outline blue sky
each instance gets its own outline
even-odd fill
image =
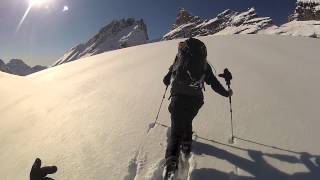
[[[131,17],[139,19],[143,18],[148,28],[149,37],[153,39],[161,37],[168,32],[171,26],[174,22],[179,8],[183,7],[193,14],[205,18],[212,18],[224,10],[229,9],[240,11],[246,10],[248,8],[254,6],[260,16],[268,16],[272,18],[277,25],[287,22],[288,15],[293,12],[296,0],[48,0],[52,1],[48,6],[36,7],[32,8],[17,34],[16,29],[21,19],[29,5],[28,0],[0,0],[0,58],[6,62],[10,59],[15,58],[23,59],[27,64],[34,65],[38,64],[45,65],[50,65],[60,57],[68,50],[79,43],[85,42],[99,31],[98,30],[113,20],[118,19]],[[68,6],[69,10],[63,12],[63,6]]]

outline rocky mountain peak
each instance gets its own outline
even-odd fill
[[[258,17],[255,8],[250,8],[247,10],[242,12],[238,12],[228,9],[224,11],[219,14],[215,18],[207,20],[203,20],[196,16],[191,15],[190,13],[183,9],[178,13],[177,22],[173,25],[171,31],[164,36],[162,40],[167,40],[179,38],[184,38],[196,36],[202,36],[219,33],[228,34],[250,34],[267,28],[273,25],[272,23],[272,19],[268,17]]]
[[[127,28],[129,28],[133,26],[136,26],[136,30],[138,29],[144,32],[145,32],[146,39],[148,39],[147,28],[143,20],[144,19],[138,20],[136,20],[132,18],[127,18],[129,19],[122,19],[118,21],[115,20],[101,29],[98,34],[94,36],[95,37],[91,40],[102,39],[103,39],[111,35],[116,35],[123,30]]]
[[[17,75],[26,75],[31,73],[32,72],[28,69],[30,68],[26,63],[25,64],[23,60],[19,59],[12,59],[7,63],[7,67],[12,71],[10,72],[16,72]]]
[[[172,29],[176,29],[175,28],[180,26],[184,24],[192,23],[196,23],[201,21],[201,18],[197,17],[199,16],[194,16],[185,9],[183,8],[182,7],[179,11],[178,15],[177,16],[175,24],[172,27]]]
[[[303,0],[298,0],[296,3],[296,7],[293,14],[289,16],[289,21],[297,20],[298,21],[303,21],[316,20],[320,20],[320,1],[314,0],[307,0],[309,1]]]
[[[0,71],[4,72],[21,76],[25,76],[45,69],[48,67],[37,65],[33,67],[31,67],[24,62],[23,60],[19,59],[11,59],[6,65],[0,58]]]
[[[122,19],[117,21],[113,21],[104,27],[92,38],[87,42],[76,46],[70,50],[62,57],[51,66],[54,66],[73,61],[81,58],[90,56],[102,53],[108,51],[128,47],[143,44],[149,40],[147,31],[147,27],[143,20],[136,20],[132,18]]]

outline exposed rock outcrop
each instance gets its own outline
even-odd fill
[[[315,20],[319,21],[320,19],[320,1],[312,0],[307,0],[309,1],[303,0],[298,0],[296,4],[296,7],[293,14],[289,16],[289,21],[295,21],[293,20],[300,21],[306,21]]]
[[[259,17],[256,12],[254,8],[251,8],[246,11],[240,13],[229,9],[224,11],[214,18],[209,20],[204,20],[197,16],[194,16],[184,9],[180,9],[177,17],[176,22],[172,27],[170,32],[166,34],[163,38],[163,40],[167,40],[179,38],[183,38],[197,36],[202,36],[219,33],[222,34],[246,34],[257,33],[258,31],[266,29],[273,26],[272,19],[268,17]]]

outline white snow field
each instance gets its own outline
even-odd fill
[[[54,67],[25,77],[21,77],[0,73],[0,173],[2,180],[27,180],[33,161],[38,157],[43,160],[44,165],[58,165],[58,172],[50,177],[61,180],[161,180],[163,159],[169,131],[167,127],[157,125],[147,133],[150,125],[155,119],[165,89],[162,80],[174,58],[179,40],[172,40],[133,47],[109,52]],[[320,130],[319,110],[320,94],[320,58],[320,43],[319,39],[283,36],[253,35],[233,35],[231,36],[214,36],[200,37],[208,46],[208,59],[220,74],[226,66],[230,69],[234,77],[231,85],[234,91],[233,101],[234,121],[234,131],[237,138],[234,144],[228,144],[230,133],[230,116],[228,99],[215,94],[207,85],[205,93],[205,103],[194,121],[194,131],[198,134],[194,138],[193,155],[189,162],[189,168],[180,170],[185,172],[179,179],[200,180],[260,179],[267,180],[287,179],[312,180],[320,179]],[[159,116],[159,122],[169,126],[168,99],[168,92]],[[223,84],[225,80],[218,78]]]

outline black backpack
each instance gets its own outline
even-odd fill
[[[197,39],[193,38],[188,39],[179,43],[178,53],[176,57],[175,61],[172,67],[172,85],[171,94],[181,94],[194,96],[198,95],[202,95],[202,90],[204,86],[205,73],[207,68],[207,62],[206,58],[207,56],[207,52],[205,44],[201,41]]]

